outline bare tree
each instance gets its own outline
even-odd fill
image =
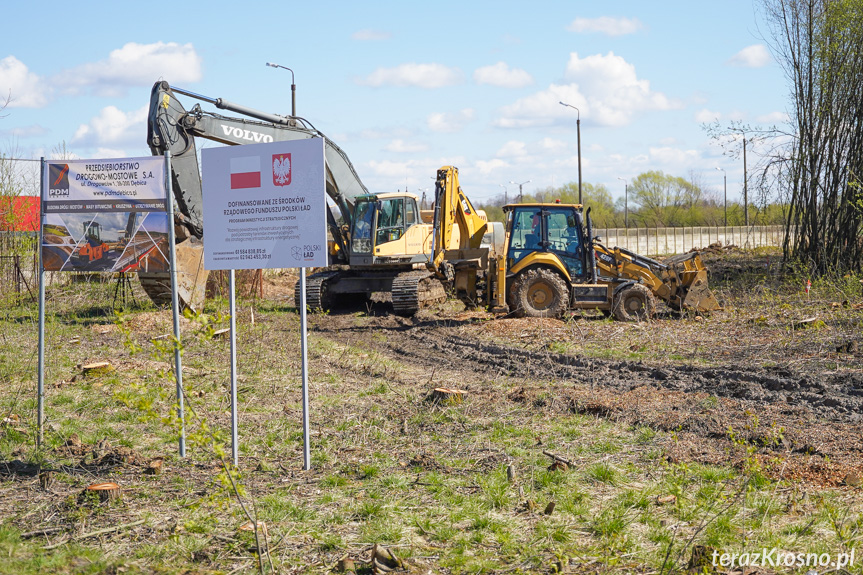
[[[785,253],[806,262],[813,273],[860,271],[863,264],[863,218],[861,184],[863,173],[863,0],[761,0],[773,40],[771,47],[791,86],[791,129],[783,153],[775,165],[779,167],[772,180],[773,185],[787,186],[788,202],[787,229],[798,233],[786,233]]]

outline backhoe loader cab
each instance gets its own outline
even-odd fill
[[[506,290],[508,307],[518,315],[533,317],[555,317],[572,308],[596,308],[611,309],[607,286],[591,282],[590,243],[583,224],[581,204],[518,204],[503,207],[507,215]]]
[[[585,242],[580,205],[563,205],[522,204],[508,207],[507,227],[510,231],[509,238],[507,267],[510,274],[515,274],[541,261],[548,263],[565,278],[570,281],[583,279],[587,269],[584,259],[584,248]]]

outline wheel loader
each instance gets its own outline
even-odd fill
[[[465,227],[470,218],[457,200],[465,195],[459,187],[457,169],[446,167],[439,172],[436,196],[439,208],[435,223],[436,245],[446,245],[448,227],[458,224],[469,241],[459,250],[433,248],[431,267],[452,291],[468,305],[484,302],[493,311],[505,311],[526,317],[558,317],[570,310],[595,309],[622,321],[644,320],[655,314],[657,297],[673,309],[703,312],[719,309],[719,305],[708,286],[707,271],[697,252],[675,256],[661,262],[618,247],[608,249],[593,234],[589,215],[577,204],[543,203],[513,204],[503,207],[506,214],[505,233],[487,249],[479,247],[475,234]],[[440,177],[443,170],[450,177]]]

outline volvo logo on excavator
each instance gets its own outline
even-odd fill
[[[257,143],[269,143],[274,141],[273,137],[269,135],[256,132],[246,129],[224,125],[221,125],[224,135]]]

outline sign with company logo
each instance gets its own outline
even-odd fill
[[[210,270],[233,269],[320,267],[327,265],[326,206],[324,143],[321,138],[202,149],[204,240],[205,267]]]
[[[42,264],[46,271],[97,271],[122,272],[145,271],[155,272],[168,271],[168,228],[164,160],[159,157],[138,158],[48,161],[43,176],[42,205]]]

